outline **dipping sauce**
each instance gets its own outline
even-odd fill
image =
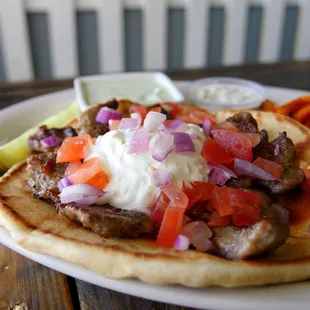
[[[225,84],[217,83],[215,84],[211,84],[200,87],[197,92],[197,97],[201,99],[206,100],[215,101],[220,104],[236,104],[250,102],[259,100],[262,96],[253,89],[244,86],[233,84]]]

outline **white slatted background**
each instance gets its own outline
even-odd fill
[[[184,8],[185,14],[184,67],[189,68],[202,67],[206,66],[206,58],[208,37],[209,13],[211,6],[222,7],[225,13],[223,63],[225,65],[239,64],[244,61],[245,39],[247,28],[249,5],[257,4],[263,7],[263,15],[259,58],[259,62],[270,62],[277,61],[280,53],[282,33],[284,23],[285,9],[288,4],[294,4],[299,6],[297,30],[294,51],[294,58],[298,60],[310,59],[310,42],[308,33],[310,29],[310,0],[161,0],[30,0],[0,0],[0,28],[2,41],[1,46],[4,59],[4,68],[8,81],[32,80],[34,76],[31,60],[26,19],[26,12],[46,12],[48,16],[48,23],[50,39],[53,78],[71,77],[79,74],[78,69],[78,62],[75,17],[76,10],[96,10],[98,18],[99,63],[101,73],[124,71],[124,22],[123,13],[124,9],[142,9],[142,25],[143,57],[142,62],[144,70],[165,70],[167,66],[167,26],[168,8],[173,7]]]

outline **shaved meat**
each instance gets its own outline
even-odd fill
[[[241,112],[243,113],[238,113],[227,119],[226,121],[231,122],[239,131],[247,133],[257,133],[258,131],[258,127],[257,122],[250,113],[246,112]]]

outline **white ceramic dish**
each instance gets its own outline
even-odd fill
[[[285,285],[229,289],[214,287],[199,289],[193,289],[175,285],[173,286],[154,286],[135,280],[112,280],[80,267],[50,256],[30,252],[22,248],[15,243],[4,229],[0,228],[0,242],[15,251],[25,256],[46,266],[71,276],[97,285],[124,293],[158,301],[203,309],[234,310],[254,310],[262,309],[266,310],[277,309],[285,310],[298,309],[309,309],[310,299],[310,282],[294,283]],[[14,123],[16,132],[24,130],[25,123],[20,123],[21,115],[30,115],[35,112],[35,118],[37,123],[47,117],[46,106],[53,102],[53,114],[69,106],[75,99],[75,91],[71,89],[35,98],[18,104],[6,109],[0,110],[0,132],[2,137],[3,133],[8,133],[10,137],[10,130],[3,131],[3,122],[7,125]],[[282,103],[307,93],[308,92],[296,90],[266,87],[267,97]],[[187,89],[189,82],[176,82],[175,85],[183,92]],[[26,128],[35,124],[29,123]],[[3,139],[8,139],[4,135]]]
[[[214,77],[210,78],[206,78],[197,80],[190,84],[188,91],[188,96],[190,100],[194,102],[201,107],[206,108],[210,111],[217,111],[223,109],[250,109],[257,108],[266,98],[266,91],[264,87],[260,84],[255,82],[243,79],[227,77]],[[220,102],[215,99],[204,99],[199,96],[199,93],[202,89],[212,85],[222,85],[223,87],[228,86],[242,87],[243,89],[247,89],[251,91],[258,96],[258,99],[250,100],[243,102],[239,102],[234,104],[230,102],[224,103],[225,102]],[[231,89],[229,93],[231,99]]]
[[[84,77],[79,77],[74,80],[74,86],[79,104],[83,111],[90,107],[91,105],[101,103],[113,98],[119,99],[124,98],[146,104],[153,104],[163,100],[168,101],[183,101],[185,96],[178,90],[168,76],[160,72],[149,73],[139,72],[129,73],[97,75]]]

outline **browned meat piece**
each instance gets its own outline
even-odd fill
[[[260,143],[256,146],[253,149],[253,153],[254,159],[258,158],[259,157],[269,160],[273,160],[275,153],[275,149],[273,145],[269,142],[269,139],[268,134],[266,130],[261,130],[260,133]]]
[[[304,177],[304,173],[302,169],[296,168],[286,168],[288,169],[284,170],[281,178],[279,181],[275,181],[257,180],[257,183],[266,187],[270,189],[271,193],[277,195],[289,192],[303,182]]]
[[[79,222],[85,227],[92,229],[96,233],[103,236],[125,237],[129,238],[136,237],[142,234],[152,234],[155,225],[151,217],[143,213],[135,211],[121,210],[107,205],[103,206],[93,206],[85,207],[76,206],[75,203],[65,204],[60,204],[58,183],[64,176],[65,170],[68,164],[56,163],[56,153],[41,153],[31,156],[28,160],[27,170],[29,177],[28,182],[32,189],[34,195],[39,198],[46,200],[55,205],[59,213]]]
[[[246,112],[240,112],[242,113],[238,113],[233,116],[228,118],[227,121],[231,122],[236,128],[242,132],[255,133],[259,132],[258,131],[258,126],[256,121],[250,113]]]
[[[251,177],[244,175],[240,175],[242,176],[238,176],[238,178],[233,178],[227,181],[225,185],[230,187],[239,188],[250,188],[252,185],[252,181]]]
[[[71,219],[80,222],[85,227],[89,228],[96,233],[102,236],[107,237],[132,238],[138,237],[140,235],[153,233],[154,225],[153,219],[147,215],[141,212],[124,210],[114,208],[108,205],[102,206],[96,206],[98,205],[80,207],[73,204],[60,206],[59,210],[60,214],[68,216]]]
[[[28,138],[27,145],[29,152],[50,152],[56,149],[58,149],[63,139],[67,137],[72,137],[77,135],[76,131],[72,127],[60,128],[53,128],[49,129],[44,125],[40,127],[36,133]],[[48,148],[44,148],[41,144],[41,140],[51,136],[57,137],[61,139],[61,142],[57,145],[53,147]]]
[[[41,153],[30,156],[27,161],[28,165],[27,170],[29,177],[28,183],[31,187],[34,195],[40,198],[46,199],[54,203],[58,202],[58,183],[64,176],[65,171],[68,164],[66,163],[60,163],[56,164],[56,153],[48,152],[50,153]]]
[[[281,225],[277,223],[274,212],[270,207],[270,202],[268,197],[262,192],[254,191],[260,194],[261,198],[261,219],[254,224],[248,227],[238,227],[231,225],[224,227],[219,227],[212,229],[213,233],[213,242],[217,248],[219,255],[231,259],[239,260],[240,259],[246,259],[265,253],[272,251],[285,242],[289,235],[289,229],[288,225]]]

